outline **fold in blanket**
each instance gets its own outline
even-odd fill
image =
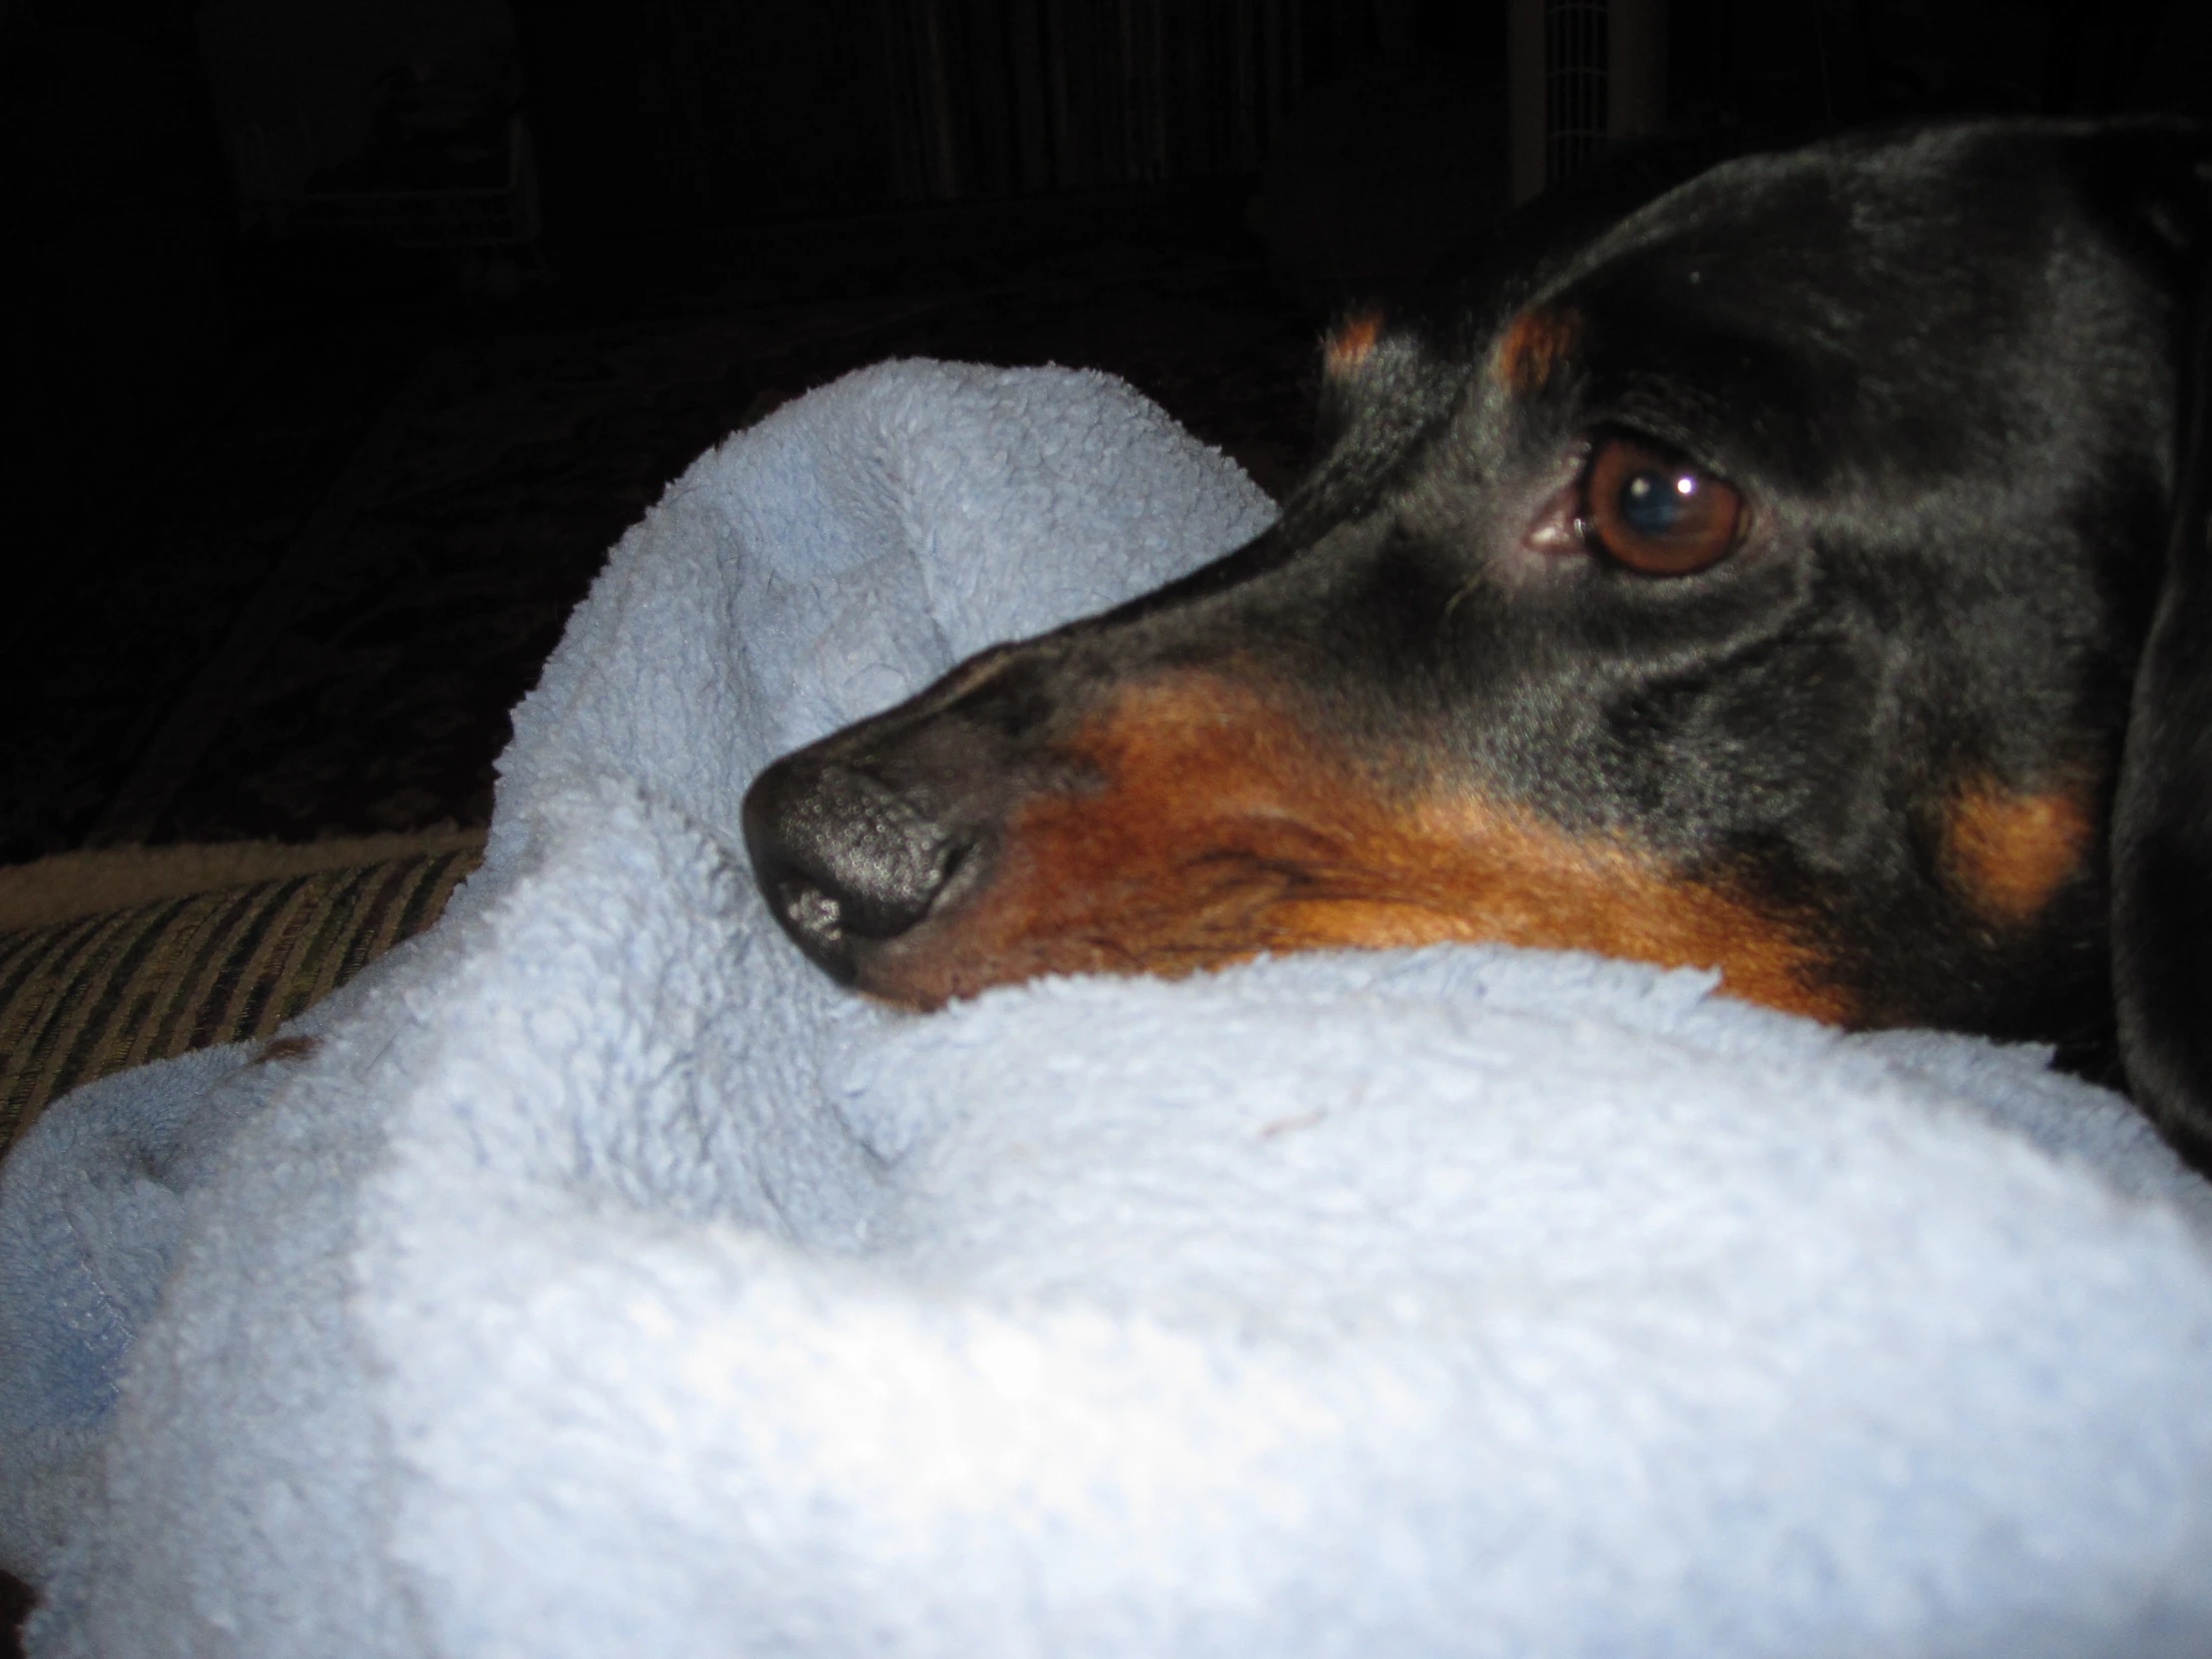
[[[43,1584],[37,1654],[2203,1654],[2212,1642],[2212,1194],[2179,1167],[2121,1099],[2049,1072],[2043,1055],[1921,1032],[1860,1039],[1715,996],[1711,977],[1565,955],[1461,947],[1265,961],[1189,982],[1049,980],[914,1018],[836,992],[783,940],[746,876],[736,834],[742,789],[771,756],[918,688],[970,650],[1133,594],[1249,537],[1271,509],[1237,470],[1109,378],[905,362],[864,372],[796,403],[701,460],[624,540],[515,723],[486,863],[440,923],[299,1021],[303,1060],[219,1049],[109,1080],[54,1106],[0,1174],[0,1561]]]

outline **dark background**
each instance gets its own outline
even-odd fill
[[[8,136],[10,506],[0,657],[20,686],[0,771],[0,862],[89,845],[352,833],[483,823],[505,721],[611,541],[696,452],[777,402],[860,363],[896,353],[1093,364],[1119,371],[1279,492],[1300,466],[1312,340],[1345,294],[1406,277],[1504,208],[1505,7],[1492,0],[0,0],[0,115]],[[1668,35],[1669,128],[1715,154],[1912,112],[2204,108],[2212,9],[2181,1],[1674,0]],[[499,205],[517,116],[531,146],[537,215],[500,242],[405,248],[387,224],[328,235],[338,210],[406,192]]]
[[[0,650],[14,686],[0,768],[0,862],[88,846],[481,825],[506,721],[612,541],[700,449],[808,387],[889,354],[1100,365],[1123,374],[1279,492],[1299,470],[1313,341],[1346,295],[1403,278],[1504,209],[1505,9],[1486,0],[0,0],[0,112],[7,198],[9,478]],[[1714,154],[1919,112],[2212,112],[2212,9],[2194,0],[1673,0],[1668,33],[1668,128]],[[509,214],[499,237],[409,248],[385,225],[332,234],[346,207],[398,192]],[[531,143],[536,217],[511,185],[517,116]],[[0,1628],[13,1624],[23,1593],[0,1585]]]

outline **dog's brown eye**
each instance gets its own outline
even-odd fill
[[[1721,561],[1736,545],[1742,517],[1742,498],[1732,486],[1689,462],[1648,444],[1616,436],[1601,437],[1584,475],[1578,525],[1587,547],[1640,574],[1677,577],[1701,571]]]

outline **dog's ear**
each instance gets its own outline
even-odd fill
[[[2180,1153],[2200,1170],[2212,1175],[2212,250],[2199,243],[2193,252],[2180,345],[2174,505],[2155,610],[2138,666],[2112,826],[2113,969],[2122,1058],[2133,1095]],[[2212,178],[2200,153],[2193,168],[2200,226]]]

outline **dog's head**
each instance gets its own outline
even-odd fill
[[[1930,1024],[2096,1049],[2119,1026],[2131,1080],[2177,1140],[2212,1142],[2212,633],[2202,392],[2207,144],[2185,129],[2002,124],[1917,130],[1729,163],[1610,219],[1548,210],[1509,227],[1469,281],[1422,307],[1355,313],[1326,342],[1322,456],[1268,534],[1188,578],[1119,610],[975,658],[916,699],[777,763],[748,797],[745,832],[774,911],[818,963],[871,993],[918,1008],[1044,972],[1190,970],[1284,949],[1479,938],[1717,967],[1737,995],[1855,1025]]]

